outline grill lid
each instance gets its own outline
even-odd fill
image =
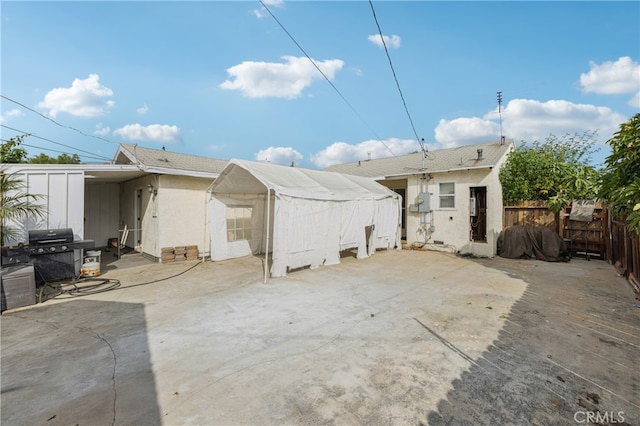
[[[33,230],[29,231],[29,245],[37,245],[59,243],[68,243],[73,242],[74,238],[72,228],[62,228],[58,229],[38,230]]]

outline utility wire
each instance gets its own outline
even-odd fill
[[[59,126],[63,128],[69,129],[79,133],[84,136],[93,138],[104,141],[110,143],[117,143],[102,137],[88,134],[87,134],[80,130],[76,128],[62,124],[49,117],[48,117],[37,111],[25,105],[6,96],[0,94],[0,98],[2,98],[6,100],[22,107]]]
[[[68,154],[68,153],[64,151],[56,150],[49,148],[42,147],[24,143],[21,143],[20,146],[24,146],[37,149],[42,150],[53,152],[60,154]],[[96,160],[100,160],[104,161],[104,159],[103,158],[87,156],[88,155],[83,155],[79,157],[82,158],[88,158]],[[8,140],[4,139],[0,139],[3,142],[8,142]]]
[[[17,129],[4,125],[0,124],[0,128],[1,127],[14,131],[24,134],[28,134],[28,136],[32,137],[61,146],[80,152],[87,154],[93,157],[90,158],[105,160],[106,161],[111,161],[111,159],[107,157],[97,155],[94,153],[89,151],[85,151],[75,147],[57,142],[50,139],[45,138]]]
[[[262,0],[258,0],[263,7],[272,17],[278,24],[281,28],[300,50],[309,60],[325,79],[342,99],[375,136],[387,149],[394,157],[397,157],[387,144],[380,138],[353,106],[331,81],[319,67],[316,63],[307,53],[303,48],[289,32]]]
[[[416,129],[409,111],[403,94],[391,59],[380,25],[377,18],[375,10],[373,5],[372,0],[369,0],[369,2],[378,31],[390,66],[392,71],[393,76],[403,104],[415,136],[423,151],[426,152],[425,147],[417,133]]]

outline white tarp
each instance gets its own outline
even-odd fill
[[[341,250],[356,248],[358,258],[368,257],[378,249],[401,248],[400,233],[401,197],[393,191],[368,178],[300,168],[296,168],[232,159],[211,188],[211,257],[213,261],[261,253],[272,253],[271,276],[285,276],[288,269],[339,263]],[[227,211],[235,208],[250,212],[251,231],[245,231],[249,237],[240,240],[230,227]]]

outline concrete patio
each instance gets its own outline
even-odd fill
[[[629,284],[603,261],[575,259],[568,263],[495,259],[463,259],[447,253],[384,250],[365,260],[343,257],[341,265],[294,271],[286,277],[262,283],[262,260],[250,257],[222,262],[181,262],[169,264],[144,264],[110,268],[102,277],[121,281],[118,289],[82,297],[53,299],[29,308],[4,312],[1,318],[1,421],[3,425],[70,425],[154,424],[177,425],[275,425],[560,424],[586,423],[587,415],[607,416],[609,423],[640,424],[640,309]]]

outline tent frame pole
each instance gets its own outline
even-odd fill
[[[269,270],[268,261],[268,255],[270,239],[269,237],[270,219],[270,190],[271,189],[267,188],[266,198],[266,210],[267,208],[266,217],[266,242],[265,251],[264,274],[264,282],[266,285],[268,278],[268,268]]]

